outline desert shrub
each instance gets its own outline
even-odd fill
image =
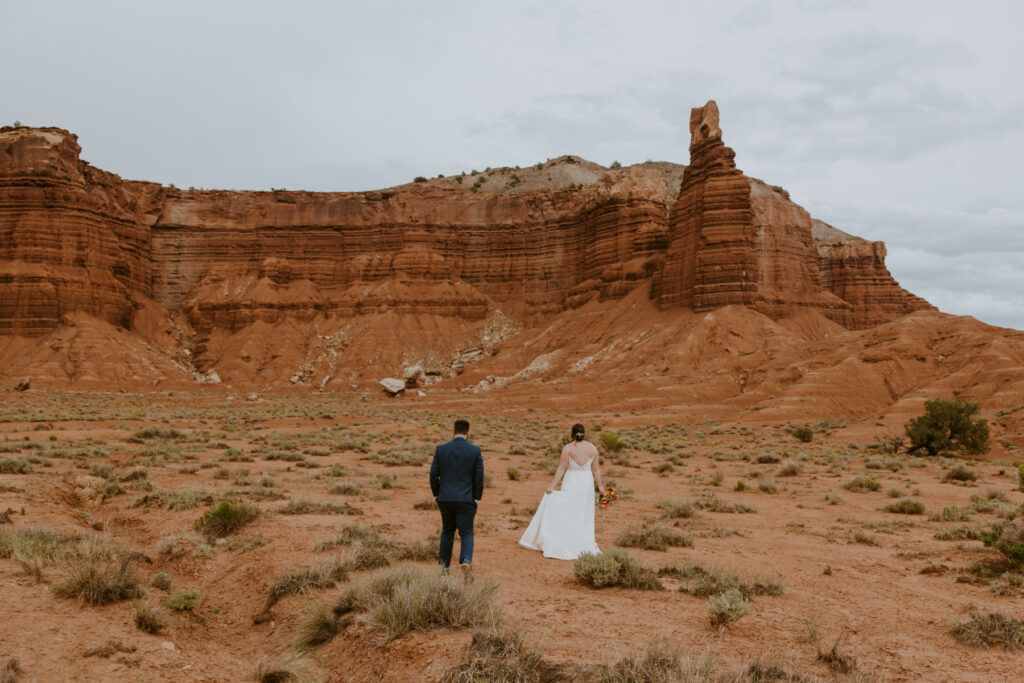
[[[699,504],[693,501],[687,500],[682,501],[670,500],[661,500],[656,503],[657,508],[664,510],[666,517],[670,519],[694,517],[697,513]]]
[[[744,491],[748,489],[748,485],[744,482],[740,480],[735,483],[733,490],[736,491]]]
[[[519,444],[511,444],[508,450],[508,454],[513,455],[526,455],[526,448]]]
[[[878,546],[879,544],[876,538],[871,534],[861,530],[856,530],[852,532],[851,538],[853,542],[873,546]]]
[[[660,590],[662,586],[652,571],[641,566],[637,560],[624,550],[615,549],[604,553],[583,553],[574,561],[573,568],[577,580],[586,585],[596,588],[615,586],[645,590]]]
[[[814,434],[813,430],[809,427],[805,426],[796,427],[792,432],[792,436],[798,440],[805,443],[812,441]]]
[[[997,612],[982,613],[978,612],[971,612],[968,620],[955,622],[951,630],[952,634],[960,641],[975,647],[1002,645],[1006,649],[1012,651],[1024,646],[1024,620],[1017,619]]]
[[[854,492],[864,492],[877,491],[881,489],[881,483],[865,475],[858,475],[842,486],[843,488]]]
[[[744,597],[741,591],[736,588],[730,588],[714,596],[709,599],[708,608],[711,615],[711,622],[713,626],[723,626],[739,619],[749,612],[750,604]]]
[[[627,447],[627,443],[621,439],[619,433],[612,431],[605,431],[600,434],[600,442],[603,448],[606,453],[617,453],[623,450]]]
[[[436,628],[469,628],[497,623],[501,613],[492,598],[497,584],[484,580],[465,582],[455,576],[408,566],[378,571],[367,583],[343,592],[334,607],[334,613],[339,616],[354,611],[364,612],[370,625],[383,629],[388,641],[415,630],[430,630]]]
[[[223,501],[216,507],[207,511],[194,525],[195,530],[210,538],[219,538],[227,536],[237,531],[257,518],[260,510],[255,506],[240,502]]]
[[[31,464],[26,460],[21,458],[6,456],[0,459],[0,473],[11,474],[27,474],[32,472],[33,468]]]
[[[339,482],[333,484],[328,487],[327,491],[332,494],[349,495],[358,495],[362,494],[362,490],[358,482],[350,480]]]
[[[269,590],[264,609],[267,610],[274,606],[279,600],[288,595],[307,594],[312,590],[333,587],[339,582],[347,580],[351,566],[347,563],[332,561],[316,567],[308,567],[280,578],[272,584]]]
[[[899,459],[891,457],[875,457],[867,460],[865,464],[867,469],[887,469],[893,472],[896,472],[902,469],[902,464]]]
[[[697,504],[702,508],[712,512],[725,513],[757,513],[757,508],[742,502],[734,503],[730,503],[713,495]]]
[[[844,500],[840,495],[834,492],[829,492],[823,496],[823,499],[832,505],[836,505],[840,503]]]
[[[677,646],[667,644],[660,641],[653,641],[644,651],[635,654],[631,653],[611,664],[603,664],[598,668],[594,679],[599,683],[710,683],[718,679],[714,676],[715,662],[709,655],[694,660],[688,656]]]
[[[143,468],[139,467],[132,470],[123,475],[120,479],[121,482],[138,481],[148,479],[148,472]]]
[[[781,460],[780,456],[769,452],[766,452],[756,455],[753,461],[758,464],[775,464],[780,462]]]
[[[213,554],[213,547],[202,537],[192,534],[174,534],[157,541],[157,552],[163,555],[168,555],[173,558],[180,558],[190,552],[193,557],[207,557]]]
[[[943,476],[943,480],[948,481],[954,481],[965,482],[976,481],[978,477],[977,473],[962,463],[958,463],[946,471]]]
[[[532,683],[536,681],[553,679],[555,677],[546,675],[550,667],[546,666],[540,649],[529,644],[523,632],[497,624],[474,630],[472,641],[466,650],[468,657],[467,661],[446,671],[441,678],[442,683],[476,683],[480,681],[507,683]]]
[[[134,620],[136,627],[145,632],[155,634],[170,625],[170,618],[161,607],[147,605],[144,601],[138,600],[135,605]]]
[[[261,683],[304,683],[316,680],[312,673],[314,668],[313,661],[306,653],[291,651],[276,659],[261,657],[257,662],[249,679]]]
[[[1018,487],[1020,491],[1024,492],[1024,465],[1020,465],[1018,468]]]
[[[772,494],[777,493],[779,489],[778,485],[772,478],[763,478],[758,483],[758,489],[762,492]]]
[[[783,463],[778,473],[778,476],[797,476],[802,473],[802,464],[796,462],[788,461]]]
[[[168,574],[164,572],[158,572],[151,578],[150,585],[156,589],[165,591],[169,590],[172,584],[172,577]]]
[[[615,544],[622,547],[635,547],[647,549],[664,551],[669,547],[690,547],[694,544],[692,537],[685,535],[670,528],[656,524],[649,527],[638,529],[629,528],[619,533],[615,540]]]
[[[289,515],[312,514],[353,515],[361,515],[362,511],[355,507],[347,503],[322,502],[317,502],[306,500],[294,500],[277,510],[280,514]]]
[[[196,590],[185,590],[176,592],[168,598],[166,603],[168,607],[177,611],[192,611],[197,605],[201,597],[200,591]]]
[[[1024,565],[1024,519],[1017,519],[1005,524],[995,524],[990,530],[980,532],[981,538],[986,547],[995,547],[1014,567]]]
[[[980,409],[980,405],[958,398],[955,399],[935,399],[925,402],[925,414],[911,419],[905,426],[905,432],[911,444],[910,452],[924,452],[928,455],[936,455],[942,452],[952,450],[961,450],[968,454],[978,454],[987,452],[990,448],[988,422],[983,419],[974,419]]]
[[[909,498],[905,498],[884,507],[884,511],[888,512],[904,514],[923,514],[925,510],[924,504],[918,501]]]
[[[168,440],[181,440],[185,438],[185,434],[173,428],[169,429],[154,426],[136,431],[133,436],[137,440],[163,439]]]
[[[969,508],[963,508],[955,506],[948,506],[943,508],[940,513],[929,516],[930,521],[950,522],[959,521],[967,521],[974,515],[975,511]]]
[[[786,591],[782,581],[766,579],[761,577],[743,578],[736,574],[722,569],[706,569],[700,566],[686,564],[662,568],[659,573],[673,576],[681,580],[680,591],[700,597],[709,597],[726,591],[732,588],[739,590],[745,599],[750,600],[759,595],[781,595]]]
[[[513,467],[509,467],[506,472],[508,479],[512,481],[518,481],[522,479],[522,474],[518,469]]]

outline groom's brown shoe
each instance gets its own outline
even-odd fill
[[[459,567],[462,577],[466,582],[473,582],[474,576],[471,564],[467,563],[461,563]]]

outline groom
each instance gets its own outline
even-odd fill
[[[478,503],[483,493],[484,473],[481,449],[468,441],[469,423],[465,420],[457,420],[454,424],[453,440],[436,447],[430,470],[430,485],[441,515],[442,531],[440,539],[439,564],[447,571],[450,565],[455,531],[457,528],[461,539],[459,561],[463,574],[470,577],[474,542],[473,525]]]

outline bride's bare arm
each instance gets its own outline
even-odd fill
[[[564,447],[562,451],[558,468],[551,483],[547,489],[547,493],[550,493],[554,492],[555,488],[559,483],[568,465],[568,461],[569,457],[567,447]]]
[[[591,466],[593,477],[598,487],[598,491],[604,492],[605,490],[599,464],[599,455],[596,451],[593,457]]]

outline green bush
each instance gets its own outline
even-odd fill
[[[994,547],[1013,565],[1019,567],[1024,565],[1024,518],[1020,518],[1005,524],[995,524],[991,530],[981,532],[981,539],[986,547]]]
[[[521,480],[522,476],[521,472],[517,468],[509,467],[506,472],[508,479],[512,481],[517,481]]]
[[[923,452],[933,456],[945,451],[960,450],[968,454],[980,454],[989,451],[989,428],[986,420],[973,418],[980,410],[979,404],[969,402],[961,398],[951,399],[935,399],[925,402],[925,414],[907,421],[905,431],[911,443],[910,452]]]
[[[812,441],[814,433],[812,429],[806,426],[796,427],[792,432],[793,437],[805,443]]]
[[[1018,473],[1019,479],[1018,487],[1020,491],[1024,491],[1024,465],[1020,465],[1018,469]]]
[[[190,611],[194,609],[199,602],[201,595],[200,591],[195,590],[176,591],[167,601],[168,607],[177,611]]]
[[[31,473],[33,469],[31,464],[27,461],[21,458],[13,457],[4,457],[0,459],[0,473],[17,474],[26,474]]]
[[[618,432],[608,431],[600,433],[600,441],[606,452],[611,453],[616,453],[626,448],[627,445],[625,441],[621,440]]]
[[[615,549],[601,554],[583,553],[574,561],[573,569],[575,576],[581,583],[597,588],[616,586],[646,590],[660,590],[662,586],[652,571],[641,566],[627,551]]]
[[[1024,620],[1016,619],[1000,613],[992,612],[987,613],[971,612],[969,620],[956,622],[950,631],[958,640],[975,647],[1002,645],[1007,650],[1016,650],[1024,645]]]
[[[259,514],[259,509],[249,504],[228,501],[224,501],[214,508],[206,512],[195,524],[195,530],[210,538],[224,537],[233,533],[254,520]]]

